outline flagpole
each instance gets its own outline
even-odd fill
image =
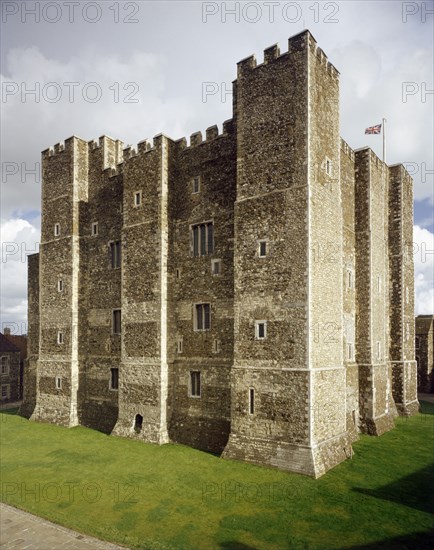
[[[382,158],[384,165],[386,162],[386,122],[387,122],[386,118],[383,117],[382,119],[383,129],[383,160]]]

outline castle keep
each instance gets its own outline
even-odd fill
[[[132,148],[103,135],[96,143],[73,137],[42,152],[42,231],[40,253],[29,257],[29,357],[22,414],[34,419],[70,426],[80,424],[120,436],[161,444],[171,441],[219,453],[223,456],[318,476],[351,455],[351,445],[359,432],[380,435],[394,426],[394,416],[417,413],[414,319],[413,258],[411,252],[413,220],[412,180],[402,165],[386,166],[369,148],[353,151],[339,136],[339,74],[307,30],[289,39],[289,50],[281,54],[277,45],[265,50],[263,63],[257,64],[253,56],[238,63],[237,79],[233,82],[233,118],[225,122],[221,134],[215,126],[192,135],[189,142],[159,135]]]

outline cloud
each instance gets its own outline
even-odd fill
[[[415,283],[415,314],[434,314],[434,234],[424,228],[415,225],[413,233],[414,253]]]
[[[6,326],[11,326],[12,332],[22,333],[27,332],[27,255],[38,251],[40,236],[39,229],[24,219],[16,218],[1,222],[1,261],[0,265],[1,297],[0,331]]]

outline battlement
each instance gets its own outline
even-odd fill
[[[201,131],[196,132],[190,135],[190,141],[188,146],[187,139],[183,137],[175,141],[178,147],[182,150],[189,149],[200,145],[209,143],[219,138],[226,137],[233,132],[233,119],[230,119],[223,122],[222,131],[223,132],[219,133],[218,125],[213,125],[207,128],[205,134],[205,141]]]
[[[317,60],[333,78],[338,79],[340,74],[339,72],[329,60],[323,50],[317,46],[317,42],[308,29],[288,38],[288,51],[281,53],[279,45],[275,44],[267,48],[263,52],[263,63],[258,64],[254,54],[243,59],[237,63],[238,70],[238,74],[242,74],[267,65],[295,53],[303,50],[309,48],[312,54],[315,55]]]
[[[355,153],[354,151],[347,143],[342,137],[341,140],[341,151],[345,154],[353,161],[355,160]]]
[[[80,138],[76,136],[71,136],[63,141],[55,144],[55,145],[48,148],[41,152],[42,160],[46,160],[50,158],[58,155],[65,152],[69,152],[72,153],[73,145],[73,141],[76,140],[85,141]]]

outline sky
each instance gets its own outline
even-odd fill
[[[282,53],[287,50],[287,39],[307,27],[340,73],[341,136],[355,149],[369,145],[381,158],[383,137],[364,135],[365,128],[387,119],[387,164],[403,163],[414,179],[414,242],[416,314],[434,313],[434,237],[433,216],[434,196],[433,123],[434,119],[433,38],[434,2],[368,1],[235,2],[165,1],[2,1],[1,8],[1,181],[1,329],[8,325],[16,333],[27,332],[27,254],[37,251],[40,235],[40,152],[72,135],[91,140],[105,134],[133,145],[162,132],[177,139],[216,124],[221,131],[223,121],[231,118],[231,87],[236,75],[236,62],[252,54],[262,63],[264,49],[278,42]]]

